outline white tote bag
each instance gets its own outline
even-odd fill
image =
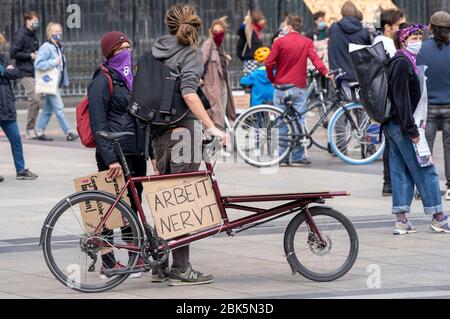
[[[40,94],[57,95],[58,91],[59,70],[57,66],[53,68],[45,71],[35,70],[35,72],[36,94]]]

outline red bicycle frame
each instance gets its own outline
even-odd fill
[[[331,199],[335,197],[350,196],[348,192],[299,193],[295,194],[264,195],[246,196],[238,196],[222,197],[218,183],[214,175],[214,171],[211,164],[207,162],[206,166],[207,170],[203,171],[188,173],[165,175],[159,175],[143,177],[136,177],[126,176],[126,184],[114,204],[110,207],[101,223],[97,227],[94,234],[96,236],[100,236],[106,222],[125,193],[129,190],[136,204],[139,216],[143,225],[148,224],[136,186],[136,183],[152,182],[178,178],[184,178],[208,176],[212,179],[212,183],[218,206],[220,210],[223,224],[197,233],[180,237],[169,242],[170,249],[175,249],[193,242],[226,232],[229,236],[233,235],[233,231],[238,228],[256,223],[278,215],[275,219],[280,218],[286,215],[304,210],[307,216],[307,221],[310,228],[317,235],[321,241],[325,243],[316,225],[307,208],[311,203],[324,203],[324,199]],[[255,214],[234,221],[230,221],[226,211],[228,209],[233,209],[248,212],[252,212]],[[282,202],[289,202],[270,209],[263,209],[241,205],[241,203]],[[140,252],[141,248],[137,246],[113,244],[116,249],[125,249],[131,251]],[[248,229],[255,226],[251,226],[246,228]]]

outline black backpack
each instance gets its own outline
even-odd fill
[[[350,53],[350,59],[358,81],[360,85],[360,100],[365,110],[371,119],[379,123],[383,124],[390,120],[392,116],[392,106],[390,98],[390,87],[389,83],[390,75],[390,59],[381,41],[375,45],[358,50]]]
[[[176,124],[186,117],[190,110],[183,98],[180,87],[181,83],[181,71],[179,66],[177,73],[173,71],[160,60],[154,58],[151,53],[146,53],[139,59],[133,85],[132,96],[130,102],[130,113],[142,121],[152,126],[171,126]],[[210,109],[210,104],[204,95],[202,90],[199,88],[198,93],[206,109]]]

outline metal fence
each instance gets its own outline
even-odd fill
[[[111,30],[119,30],[125,32],[133,41],[135,55],[138,56],[150,48],[155,38],[165,33],[164,14],[169,7],[181,0],[23,0],[0,0],[0,31],[6,35],[7,40],[11,40],[15,32],[22,24],[22,14],[27,9],[33,9],[41,14],[41,22],[43,26],[52,21],[63,23],[66,27],[64,36],[65,40],[64,45],[68,61],[69,73],[71,80],[71,86],[63,91],[63,95],[83,95],[94,70],[103,61],[99,48],[99,40],[102,34]],[[244,17],[249,9],[261,9],[267,17],[269,23],[266,42],[269,42],[270,36],[278,29],[283,15],[288,12],[304,16],[304,29],[310,28],[312,21],[311,14],[302,0],[189,0],[184,2],[188,2],[196,6],[204,22],[204,35],[206,36],[208,26],[213,19],[223,16],[229,16],[230,29],[225,40],[225,48],[234,57],[230,72],[234,88],[238,85],[238,81],[241,74],[241,66],[235,54],[235,50],[237,39],[235,32]],[[442,9],[450,11],[450,0],[399,0],[394,2],[406,11],[410,20],[420,22],[427,22],[432,12]],[[69,29],[65,23],[71,13],[66,11],[70,4],[77,4],[81,11],[81,28]],[[40,40],[44,39],[45,27],[40,30]],[[19,97],[23,96],[23,90],[17,86],[17,92]],[[8,42],[5,49],[9,51]]]

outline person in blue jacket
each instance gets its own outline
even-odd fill
[[[247,87],[251,87],[252,91],[251,106],[252,107],[264,104],[272,104],[274,93],[274,89],[273,85],[267,76],[267,72],[264,63],[267,57],[270,55],[271,51],[268,47],[263,47],[258,49],[255,53],[254,58],[260,65],[256,70],[241,79],[241,86]]]

